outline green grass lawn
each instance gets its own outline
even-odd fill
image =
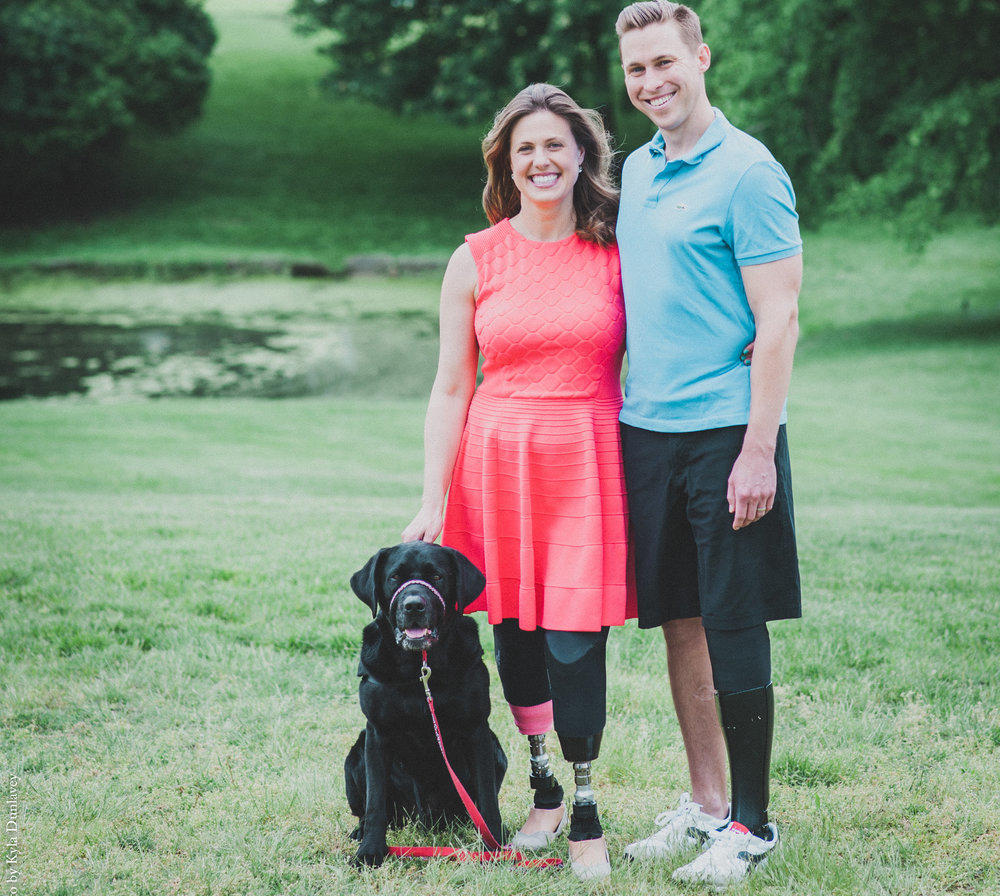
[[[370,401],[330,398],[282,402],[185,400],[107,405],[65,400],[0,404],[0,531],[6,549],[0,565],[0,774],[17,776],[23,893],[70,894],[571,893],[580,886],[565,876],[441,864],[395,864],[357,877],[348,867],[350,819],[343,794],[342,761],[363,720],[356,704],[356,646],[368,610],[351,595],[346,581],[376,547],[393,542],[418,503],[423,401]],[[786,846],[745,891],[804,895],[995,893],[1000,850],[995,839],[1000,753],[1000,686],[996,672],[1000,536],[1000,422],[995,345],[958,337],[948,343],[802,350],[791,398],[791,435],[805,597],[805,619],[773,625],[778,714],[772,803]],[[617,856],[687,784],[658,638],[628,625],[611,637],[610,724],[596,774],[612,850]],[[512,760],[500,806],[514,825],[528,806],[527,755],[502,704],[494,675],[494,725]],[[677,893],[665,871],[617,864],[605,893]],[[459,828],[442,839],[473,845],[472,828]],[[407,828],[395,842],[422,843],[428,835]]]

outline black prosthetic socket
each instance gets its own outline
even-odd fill
[[[606,722],[606,644],[609,630],[606,626],[599,632],[580,632],[546,631],[544,642],[545,664],[552,694],[554,727],[557,732],[576,738],[583,738],[604,730]]]
[[[586,840],[596,839],[603,836],[603,829],[600,822],[596,803],[588,803],[580,804],[573,802],[570,829],[568,840],[576,842]]]
[[[604,731],[599,731],[594,735],[583,737],[565,736],[557,731],[561,749],[565,760],[569,762],[590,762],[598,757]]]
[[[550,774],[544,777],[537,776],[533,774],[529,776],[529,785],[534,791],[533,804],[535,808],[544,809],[555,809],[561,806],[564,798],[564,792],[554,775]]]
[[[765,827],[768,821],[767,811],[769,799],[769,772],[773,734],[774,702],[772,683],[765,686],[736,692],[718,692],[717,699],[720,719],[728,752],[731,776],[731,818],[748,828],[756,836],[769,837]]]
[[[510,705],[528,707],[545,703],[551,699],[551,695],[544,653],[544,642],[545,632],[541,629],[522,631],[516,619],[507,619],[494,626],[495,660],[505,699]]]

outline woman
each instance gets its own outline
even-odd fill
[[[612,154],[600,117],[551,85],[533,84],[519,93],[497,116],[482,145],[488,176],[482,203],[492,227],[467,237],[451,258],[443,282],[440,315],[440,359],[425,422],[425,470],[422,506],[402,538],[432,541],[443,531],[442,542],[463,552],[487,574],[487,589],[469,610],[486,609],[494,630],[498,673],[518,729],[529,740],[534,807],[511,845],[534,850],[550,844],[566,827],[563,792],[549,766],[544,734],[554,725],[565,759],[573,763],[576,787],[569,830],[571,868],[581,878],[605,877],[611,871],[590,779],[591,762],[597,758],[605,721],[605,646],[609,628],[635,616],[627,581],[627,521],[618,429],[624,321],[618,254],[613,240],[618,198],[608,173]],[[483,356],[482,385],[475,387],[480,350]]]

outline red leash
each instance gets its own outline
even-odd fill
[[[485,821],[448,761],[429,686],[431,670],[427,662],[427,651],[423,650],[420,677],[425,693],[437,742],[444,762],[457,792],[478,832],[489,849],[484,852],[471,852],[450,847],[389,847],[389,854],[405,858],[425,858],[440,857],[463,861],[493,862],[510,860],[521,866],[532,867],[549,867],[560,866],[564,863],[558,858],[529,859],[519,852],[498,843]]]

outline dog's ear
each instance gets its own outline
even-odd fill
[[[352,589],[358,598],[368,605],[371,610],[373,618],[377,615],[379,608],[379,595],[386,558],[391,548],[383,548],[370,558],[363,568],[353,574],[350,581]]]
[[[447,548],[451,555],[456,567],[456,608],[460,613],[479,596],[485,587],[486,579],[482,572],[462,553],[452,548]]]

